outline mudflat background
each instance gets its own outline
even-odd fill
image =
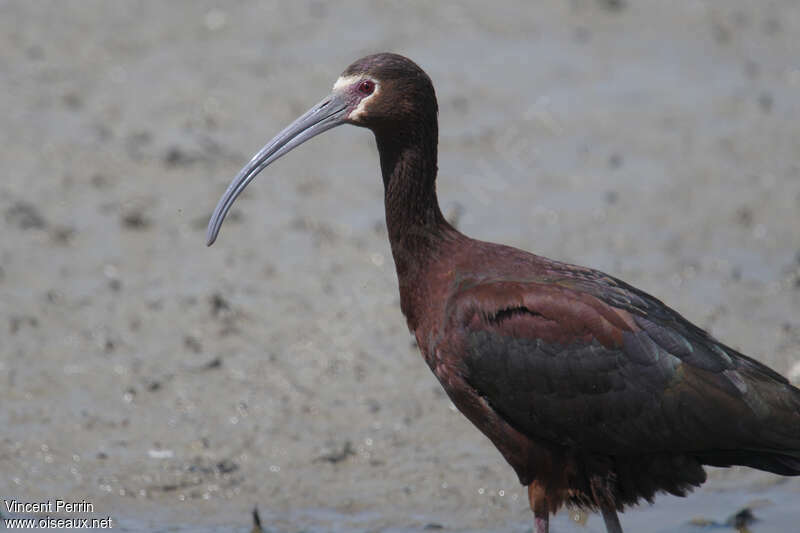
[[[528,531],[531,521],[524,490],[491,444],[452,407],[419,355],[399,311],[397,288],[383,220],[382,189],[374,142],[368,131],[342,127],[305,145],[264,172],[237,203],[213,248],[204,246],[207,218],[231,178],[256,150],[294,117],[326,95],[341,70],[363,54],[389,50],[413,57],[433,78],[440,101],[440,201],[464,233],[604,270],[652,293],[727,343],[798,379],[800,375],[800,7],[796,1],[643,1],[445,2],[118,2],[82,1],[0,1],[0,221],[0,495],[24,501],[85,500],[94,505],[94,517],[112,516],[118,529],[133,531],[249,531],[252,507],[259,506],[266,531]],[[748,469],[710,470],[710,481],[689,500],[663,497],[622,517],[629,531],[684,531],[695,516],[720,522],[746,504],[762,520],[751,531],[793,531],[799,518],[800,484]],[[603,531],[599,516],[580,527],[564,512],[554,522],[554,531]]]

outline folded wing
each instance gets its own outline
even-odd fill
[[[595,280],[584,276],[542,281],[503,281],[464,282],[449,303],[451,327],[462,328],[462,370],[468,382],[504,420],[530,438],[563,446],[585,454],[628,455],[686,453],[709,465],[741,464],[786,475],[800,474],[800,392],[773,370],[721,344],[657,300],[598,272]]]

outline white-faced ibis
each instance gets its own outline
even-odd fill
[[[344,123],[370,128],[377,142],[385,191],[386,224],[398,277],[402,311],[426,361],[457,408],[493,442],[527,488],[537,533],[547,532],[549,516],[566,503],[602,512],[608,532],[622,532],[616,512],[643,499],[651,501],[659,491],[683,496],[707,479],[703,466],[743,465],[787,476],[800,475],[800,391],[775,371],[721,343],[652,296],[599,271],[554,261],[506,246],[474,240],[460,233],[445,220],[438,205],[436,190],[438,129],[436,96],[430,78],[413,61],[398,55],[386,53],[365,57],[350,65],[334,84],[332,93],[277,135],[238,174],[220,200],[208,225],[207,243],[212,244],[231,205],[250,181],[266,166],[314,136]]]

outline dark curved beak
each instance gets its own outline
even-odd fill
[[[348,103],[344,94],[334,92],[290,124],[261,149],[239,173],[233,180],[219,201],[209,221],[207,232],[207,245],[211,246],[215,242],[223,221],[235,200],[251,181],[265,168],[270,164],[306,141],[332,128],[345,123],[347,115]]]

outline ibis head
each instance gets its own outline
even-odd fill
[[[348,124],[369,128],[376,133],[394,128],[397,135],[413,132],[414,128],[403,128],[403,124],[412,124],[418,120],[436,113],[436,100],[432,82],[425,72],[411,60],[397,54],[383,53],[361,58],[349,66],[334,83],[331,93],[286,127],[256,153],[235,177],[219,201],[210,219],[207,231],[207,246],[215,242],[225,217],[236,199],[253,179],[265,168],[273,162],[310,139],[339,125]]]

